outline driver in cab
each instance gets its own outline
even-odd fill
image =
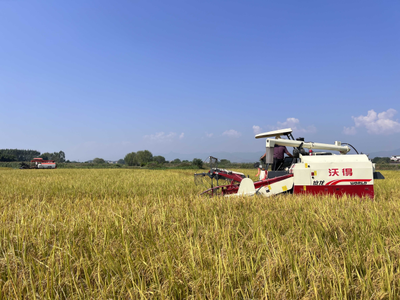
[[[277,171],[282,164],[284,160],[284,154],[286,153],[289,157],[293,158],[293,155],[289,152],[285,146],[280,146],[275,144],[274,149],[273,162],[272,167],[272,171]],[[266,156],[266,153],[264,153],[264,155],[259,159],[264,160]]]

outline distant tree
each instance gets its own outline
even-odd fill
[[[12,149],[1,149],[0,151],[0,155],[10,155],[15,157],[17,161],[29,161],[33,159],[34,158],[39,157],[40,153],[39,151],[34,150],[30,150]]]
[[[162,156],[155,156],[153,157],[153,161],[154,161],[160,164],[164,164],[166,161],[164,157]]]
[[[203,166],[203,162],[202,160],[198,158],[194,158],[192,162],[192,165],[199,167],[197,168],[202,168]]]
[[[175,159],[171,162],[176,164],[178,163],[181,163],[181,160],[178,158]]]
[[[220,162],[221,165],[227,165],[231,163],[229,160],[225,159],[221,159]]]
[[[58,157],[59,161],[57,162],[65,162],[65,153],[62,151],[61,151],[57,154],[59,154],[59,159]]]
[[[119,159],[117,163],[120,164],[125,164],[125,163],[124,159]]]
[[[147,150],[142,150],[144,151],[139,151],[136,153],[136,157],[137,161],[140,166],[144,166],[145,165],[153,160],[153,156],[151,152]]]
[[[371,161],[374,163],[390,163],[390,158],[388,157],[376,157]]]
[[[130,152],[132,153],[128,153],[125,157],[124,160],[125,164],[129,165],[127,166],[132,166],[137,165],[136,153],[134,152]]]
[[[186,160],[182,160],[182,163],[188,163],[190,161]]]
[[[49,160],[51,157],[52,156],[51,153],[46,152],[42,154],[38,157],[43,158],[43,160]]]
[[[104,159],[100,158],[95,158],[94,160],[93,158],[93,163],[96,164],[102,164],[106,163]]]
[[[8,162],[17,161],[17,159],[14,155],[4,154],[0,154],[0,161],[3,162]]]
[[[62,151],[58,152],[51,153],[47,152],[46,152],[40,155],[39,157],[43,158],[45,160],[54,160],[56,162],[60,162],[58,163],[65,162],[65,153]]]

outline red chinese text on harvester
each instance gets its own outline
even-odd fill
[[[353,176],[352,168],[346,168],[342,169],[342,175],[345,176]],[[339,169],[337,168],[332,168],[334,169],[329,169],[329,176],[339,176]]]

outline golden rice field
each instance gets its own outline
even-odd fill
[[[3,170],[0,175],[0,299],[400,299],[400,171],[382,171],[387,180],[376,181],[376,201],[343,197],[281,196],[273,198],[252,197],[207,199],[197,196],[199,188],[194,185],[192,171],[188,170],[89,169],[29,170]],[[255,170],[243,170],[246,174]]]

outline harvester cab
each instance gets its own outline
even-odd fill
[[[229,196],[252,195],[259,194],[268,197],[282,193],[299,194],[332,194],[340,196],[344,195],[374,198],[374,179],[384,179],[381,173],[375,171],[375,166],[365,154],[360,154],[353,148],[357,154],[347,154],[352,146],[338,141],[332,144],[305,142],[303,138],[294,139],[290,128],[258,134],[255,139],[266,138],[266,148],[265,159],[258,165],[259,171],[259,180],[255,182],[240,173],[214,167],[207,173],[195,173],[195,183],[207,178],[212,186],[201,194]],[[287,158],[275,171],[268,171],[273,161],[275,145],[293,147],[293,158]],[[220,180],[225,180],[228,184],[220,185]],[[334,154],[326,151],[338,151],[340,154]],[[315,148],[325,152],[314,152]],[[214,162],[218,162],[217,158],[212,158]],[[282,134],[288,139],[281,139]]]

